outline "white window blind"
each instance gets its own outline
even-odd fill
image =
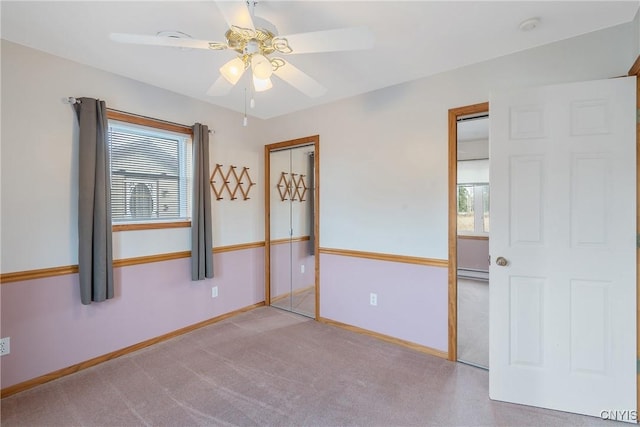
[[[190,216],[191,172],[191,140],[189,136],[149,127],[134,125],[110,120],[108,135],[111,165],[111,189],[112,219],[113,223],[134,222],[163,222],[188,220]]]

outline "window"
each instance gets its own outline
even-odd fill
[[[121,224],[166,224],[170,227],[172,223],[190,221],[191,170],[191,130],[186,127],[182,133],[147,125],[154,122],[146,119],[144,125],[109,118],[108,140],[111,162],[111,192],[112,220],[115,226]],[[123,115],[118,113],[118,118],[122,119]]]
[[[478,184],[459,184],[457,187],[457,228],[459,234],[485,234],[489,233],[489,184],[484,183]]]

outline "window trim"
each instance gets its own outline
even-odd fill
[[[114,120],[164,130],[178,133],[187,134],[193,137],[193,131],[191,127],[171,123],[146,117],[139,116],[114,110],[107,110],[107,120]]]
[[[133,124],[178,133],[189,135],[193,140],[193,131],[191,127],[181,125],[136,115],[114,110],[107,110],[107,120],[111,120]],[[182,228],[187,228],[191,227],[191,221],[171,221],[161,222],[146,222],[119,224],[112,224],[112,232],[159,229]]]
[[[181,228],[187,228],[191,227],[191,221],[177,221],[175,222],[160,222],[154,223],[144,222],[138,223],[116,224],[112,224],[112,230],[113,232],[141,230],[158,229]]]

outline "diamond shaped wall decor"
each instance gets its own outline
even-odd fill
[[[282,202],[287,200],[304,202],[306,193],[308,189],[305,180],[306,175],[293,173],[281,172],[281,176],[277,186]]]
[[[250,200],[249,194],[251,187],[256,184],[251,180],[248,167],[242,167],[242,171],[239,175],[237,172],[238,167],[231,165],[225,173],[223,165],[217,163],[210,178],[210,183],[217,200],[223,200],[225,191],[227,193],[231,201],[237,200],[236,194],[240,191],[243,200]]]

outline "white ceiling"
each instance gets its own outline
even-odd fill
[[[269,118],[382,88],[634,20],[639,1],[278,1],[264,0],[257,5],[255,13],[275,24],[280,35],[364,25],[375,35],[375,48],[366,51],[289,55],[286,59],[328,88],[326,94],[318,98],[308,98],[275,76],[273,89],[256,95],[256,108],[248,114],[261,118]],[[244,111],[244,79],[225,97],[209,97],[204,93],[218,76],[218,68],[233,57],[233,52],[119,44],[109,39],[109,33],[116,32],[154,35],[160,31],[174,30],[186,33],[197,39],[223,41],[227,26],[214,1],[42,1],[2,1],[1,6],[1,37],[8,40],[237,111]],[[522,32],[518,28],[521,21],[537,16],[541,23],[534,31]]]

